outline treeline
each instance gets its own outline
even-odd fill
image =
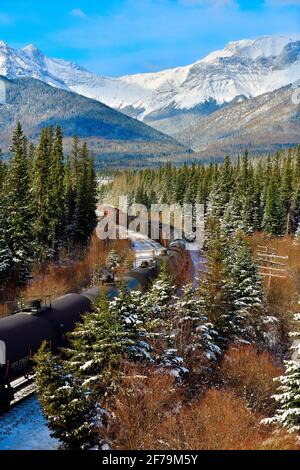
[[[86,144],[81,145],[78,138],[74,138],[72,156],[64,158],[62,132],[58,125],[54,131],[52,126],[42,129],[37,146],[29,143],[23,133],[20,122],[16,128],[12,138],[11,157],[7,164],[0,161],[0,287],[9,283],[16,285],[25,283],[28,279],[33,262],[42,262],[56,259],[64,247],[69,249],[76,245],[85,246],[91,235],[96,223],[95,213],[97,188],[93,157],[89,152]]]
[[[279,235],[297,232],[300,216],[300,146],[285,152],[278,152],[273,156],[250,159],[248,151],[234,162],[227,156],[222,164],[199,165],[185,166],[178,168],[168,164],[156,170],[151,169],[136,171],[125,171],[115,177],[110,189],[110,197],[127,194],[131,202],[143,203],[148,206],[157,203],[165,203],[169,204],[178,203],[204,204],[207,213],[221,219],[229,231],[239,229],[247,233],[263,230],[272,235]]]

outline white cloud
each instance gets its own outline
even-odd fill
[[[79,8],[76,8],[72,10],[71,13],[72,16],[80,18],[86,18],[86,14]]]

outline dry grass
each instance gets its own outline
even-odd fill
[[[273,379],[283,374],[283,370],[279,365],[275,363],[274,359],[268,352],[259,352],[252,346],[230,346],[228,351],[221,364],[220,371],[220,376],[222,381],[225,386],[231,388],[238,397],[244,398],[253,410],[263,413],[267,416],[271,415],[276,409],[276,403],[271,397],[276,391],[277,386]]]
[[[121,255],[122,259],[131,259],[130,241],[126,240],[119,240],[106,242],[98,239],[95,234],[90,245],[84,254],[78,250],[73,251],[71,255],[67,253],[62,254],[58,263],[51,263],[45,266],[34,266],[32,272],[33,278],[23,291],[12,287],[6,293],[5,297],[8,301],[12,301],[20,297],[27,299],[34,297],[38,297],[43,299],[47,296],[51,296],[51,298],[56,298],[71,292],[79,292],[90,284],[96,273],[105,263],[108,254],[110,250],[114,249]],[[6,315],[12,313],[9,306],[13,304],[0,304],[0,315]]]

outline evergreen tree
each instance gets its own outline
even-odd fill
[[[286,366],[285,374],[277,379],[280,384],[278,390],[278,394],[273,397],[278,402],[280,407],[274,417],[263,420],[263,424],[276,424],[285,428],[290,432],[300,433],[300,386],[299,388],[300,380],[300,364],[298,360],[285,361],[285,368]],[[293,338],[300,338],[300,333],[291,333]],[[300,315],[296,315],[296,320],[300,321]]]
[[[149,319],[157,320],[158,319],[163,319],[167,318],[170,312],[170,303],[175,293],[175,287],[172,283],[172,281],[167,269],[166,263],[164,263],[158,278],[154,282],[149,291],[146,297],[145,306],[147,310]]]
[[[1,193],[3,185],[6,175],[7,171],[7,167],[5,163],[2,160],[2,153],[0,148],[0,193]]]
[[[280,235],[282,232],[282,218],[283,214],[282,201],[278,193],[278,187],[276,184],[276,178],[273,174],[269,183],[266,199],[264,215],[263,224],[263,228],[271,235]]]
[[[67,155],[64,174],[63,189],[64,197],[63,202],[64,200],[64,238],[66,245],[70,246],[73,242],[74,236],[74,231],[75,201],[75,191],[73,185],[70,159]]]
[[[151,353],[151,348],[147,341],[148,339],[148,334],[144,324],[145,319],[147,315],[144,308],[141,296],[137,293],[128,292],[122,285],[119,296],[110,302],[109,309],[110,313],[118,318],[122,325],[131,343],[128,347],[126,353],[133,360],[151,360],[150,351]]]
[[[69,370],[67,364],[52,355],[45,342],[35,357],[36,365],[36,382],[39,400],[47,419],[48,425],[51,431],[53,437],[60,440],[66,448],[75,450],[91,447],[95,441],[95,436],[93,423],[95,411],[87,393],[80,381]]]
[[[197,367],[200,369],[206,362],[216,361],[221,351],[217,344],[217,333],[213,325],[209,323],[203,308],[203,303],[198,294],[191,285],[183,287],[183,296],[177,300],[174,306],[175,318],[177,325],[177,342],[180,352],[187,361],[197,358]]]
[[[12,155],[3,187],[2,204],[3,216],[4,220],[2,223],[2,245],[5,252],[6,261],[10,260],[10,278],[17,284],[26,282],[30,272],[30,264],[33,258],[35,249],[35,242],[32,231],[33,218],[32,203],[30,188],[30,179],[28,169],[28,161],[22,128],[19,122],[13,136],[13,140],[11,150]]]
[[[117,308],[111,307],[105,295],[102,295],[99,300],[92,313],[84,314],[83,322],[79,324],[73,332],[69,334],[70,346],[66,352],[68,360],[72,367],[73,373],[78,375],[85,387],[92,387],[95,382],[103,393],[107,392],[107,387],[113,387],[118,375],[121,358],[126,356],[127,350],[135,344],[126,328]]]
[[[235,337],[247,340],[257,340],[260,333],[261,322],[259,321],[263,311],[263,303],[264,299],[262,282],[258,275],[258,270],[252,258],[251,251],[239,233],[231,245],[231,254],[228,258],[228,268],[229,286],[232,298],[232,303],[234,311],[234,321]]]
[[[57,253],[62,243],[64,231],[64,166],[63,143],[61,130],[59,126],[57,126],[55,132],[50,158],[51,164],[49,174],[49,235],[50,245],[55,254]]]
[[[289,151],[284,162],[282,183],[281,190],[281,197],[283,209],[283,220],[285,232],[287,234],[290,232],[292,220],[291,222],[291,206],[293,190],[293,178],[292,165],[291,152]]]
[[[52,210],[50,205],[49,190],[51,181],[50,180],[51,157],[53,133],[52,128],[48,129],[46,128],[41,131],[39,143],[35,155],[33,166],[33,174],[32,189],[34,201],[34,206],[35,218],[34,227],[39,249],[39,256],[41,259],[46,257],[50,254],[51,238],[49,229]]]
[[[203,314],[214,327],[218,334],[218,345],[222,350],[235,336],[235,325],[234,308],[232,302],[232,298],[229,286],[227,251],[227,247],[225,241],[222,237],[220,231],[220,227],[215,219],[209,219],[207,224],[209,236],[207,238],[206,252],[207,268],[205,275],[201,276],[201,280],[199,288],[199,299],[202,305]]]
[[[225,209],[224,214],[221,220],[221,228],[222,232],[225,236],[229,237],[235,234],[238,230],[242,230],[244,228],[242,216],[242,205],[240,200],[234,194],[230,200]]]
[[[94,170],[91,169],[91,162],[89,159],[88,150],[85,142],[80,153],[80,158],[77,181],[76,192],[75,228],[75,241],[81,245],[85,245],[90,237],[95,226],[96,220],[95,210],[96,210],[95,202],[96,198],[95,192],[96,188]]]

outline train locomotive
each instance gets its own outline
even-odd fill
[[[12,315],[0,320],[0,408],[7,408],[14,397],[14,391],[11,384],[14,380],[26,376],[32,372],[33,365],[32,358],[44,341],[48,341],[54,352],[66,344],[66,334],[72,331],[85,313],[91,311],[93,304],[98,300],[101,293],[101,287],[94,287],[79,294],[68,294],[55,300],[48,306],[41,306],[38,302]],[[181,255],[185,245],[180,241],[171,242],[166,253],[158,256],[152,261],[134,269],[125,274],[124,283],[128,291],[146,290],[158,275],[165,258],[171,265],[175,258]],[[106,294],[110,300],[118,296],[121,287],[116,282],[110,282],[105,288]]]

